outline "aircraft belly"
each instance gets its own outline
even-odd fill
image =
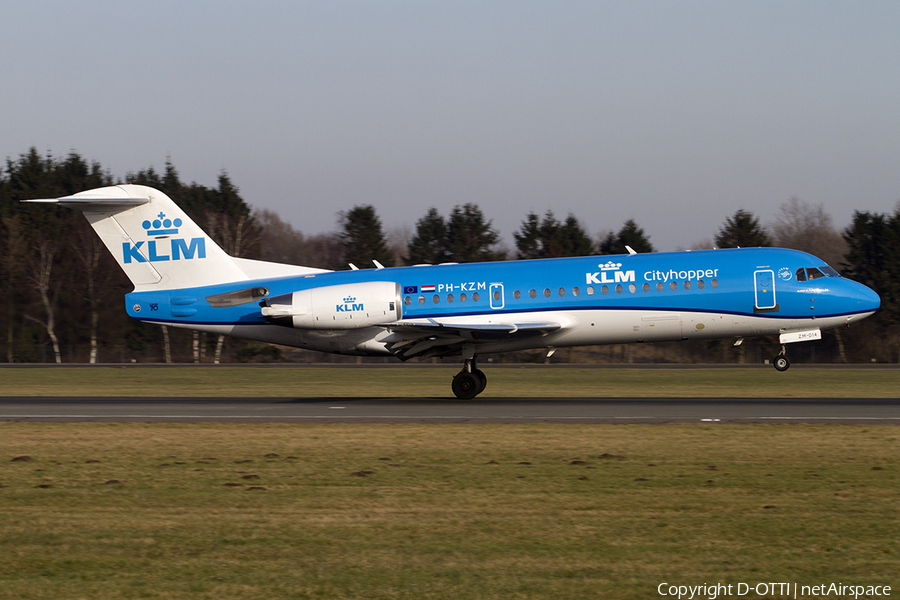
[[[655,341],[676,341],[682,339],[683,335],[683,322],[681,314],[672,312],[666,312],[662,313],[653,313],[641,315],[641,337],[640,341],[648,342]]]
[[[390,356],[391,354],[379,339],[386,335],[382,328],[367,328],[353,331],[303,330],[267,325],[208,325],[177,323],[170,323],[171,326],[198,330],[218,335],[226,335],[234,337],[323,352],[355,355]]]

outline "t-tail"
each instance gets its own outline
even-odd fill
[[[319,270],[231,257],[217,244],[164,193],[146,186],[127,184],[94,189],[63,198],[31,200],[25,202],[55,203],[81,211],[134,285],[136,291],[177,289],[251,280],[256,278],[314,272]]]

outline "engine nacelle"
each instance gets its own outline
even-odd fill
[[[392,282],[364,282],[307,289],[266,299],[262,311],[270,323],[301,329],[354,329],[399,320],[402,316],[401,290],[399,284]]]

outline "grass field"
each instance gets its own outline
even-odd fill
[[[0,433],[0,598],[353,598],[398,599],[521,598],[652,598],[659,584],[794,582],[806,585],[835,582],[900,587],[898,430],[894,427],[766,425],[734,426],[557,426],[42,424],[2,423]]]
[[[246,397],[369,397],[451,396],[450,381],[459,369],[455,364],[439,368],[374,367],[341,369],[307,367],[283,368],[207,366],[168,368],[103,367],[99,368],[0,368],[0,394],[7,396],[33,395],[90,396],[221,396]],[[673,369],[493,368],[487,366],[488,387],[480,397],[684,397],[896,397],[900,386],[900,369],[859,369],[793,368],[781,374],[772,369],[708,368]]]
[[[605,598],[658,598],[657,586],[781,582],[900,586],[900,521],[895,517],[900,489],[899,430],[894,426],[714,425],[229,425],[0,423],[0,598],[308,598],[312,599]],[[455,367],[441,368],[261,368],[249,367],[0,369],[0,395],[184,395],[351,397],[447,395]],[[489,386],[484,396],[894,397],[899,383],[896,370],[790,369],[673,369],[488,368]]]

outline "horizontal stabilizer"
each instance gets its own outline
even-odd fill
[[[51,203],[60,205],[85,212],[118,212],[146,204],[151,200],[144,198],[120,197],[99,197],[81,196],[77,195],[50,199],[32,199],[22,201],[25,203]]]

